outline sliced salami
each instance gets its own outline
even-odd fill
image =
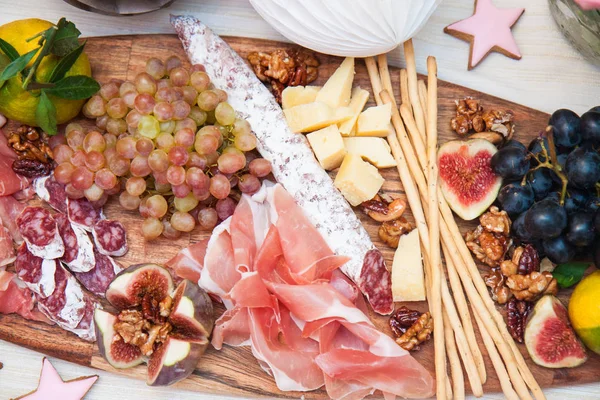
[[[364,263],[359,279],[357,283],[360,289],[366,296],[374,311],[381,314],[390,314],[393,310],[393,298],[391,288],[391,274],[387,269],[382,255],[379,250],[374,249],[367,252],[365,256]]]
[[[107,287],[121,269],[114,261],[111,257],[100,253],[95,249],[94,254],[96,262],[95,268],[87,272],[75,272],[74,274],[81,284],[89,291],[97,296],[104,297]]]
[[[32,254],[24,242],[19,248],[17,254],[14,264],[17,275],[29,288],[32,291],[43,298],[49,297],[55,290],[55,278],[57,267],[57,260],[43,259]]]
[[[101,220],[94,225],[92,232],[98,251],[103,254],[111,256],[123,256],[128,251],[128,247],[125,228],[121,222],[108,220]]]
[[[68,329],[73,333],[85,340],[90,341],[95,341],[95,330],[93,320],[93,316],[95,308],[100,306],[91,296],[84,294],[84,298],[85,304],[84,313],[82,318],[77,327],[73,329]]]
[[[62,239],[65,247],[65,252],[63,256],[60,260],[66,264],[71,271],[76,272],[85,272],[89,271],[95,267],[95,258],[93,245],[86,231],[80,227],[71,223],[65,214],[58,213],[54,216]]]
[[[38,197],[46,202],[59,212],[67,213],[67,195],[65,190],[65,186],[55,180],[53,176],[49,174],[49,176],[42,177],[35,179],[33,186]]]
[[[56,222],[48,210],[41,207],[30,207],[24,209],[16,220],[18,228],[30,251],[35,256],[47,259],[54,259],[62,257],[64,253],[64,245],[58,231]]]
[[[68,216],[72,223],[78,225],[87,231],[91,231],[93,226],[104,217],[102,210],[94,208],[92,203],[86,199],[82,199],[68,199],[67,202]]]
[[[56,288],[52,295],[46,298],[38,298],[38,307],[48,318],[64,329],[71,331],[76,328],[82,320],[86,312],[86,303],[91,300],[85,298],[90,296],[84,293],[80,285],[77,281],[62,265],[58,264],[59,266],[56,271],[55,278]]]

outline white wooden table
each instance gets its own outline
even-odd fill
[[[440,78],[470,87],[548,112],[565,107],[581,113],[600,103],[600,70],[585,61],[563,38],[550,16],[546,0],[531,0],[525,3],[518,0],[494,0],[501,7],[516,7],[526,5],[526,12],[513,31],[524,57],[521,61],[515,61],[494,53],[471,72],[467,72],[468,44],[444,34],[442,30],[447,24],[471,15],[472,0],[445,0],[415,40],[418,70],[424,72],[426,55],[435,55],[438,61]],[[0,25],[16,19],[35,17],[56,21],[63,16],[75,22],[85,36],[151,33],[173,33],[168,21],[169,13],[179,14],[190,13],[195,15],[221,34],[284,40],[281,36],[258,16],[246,0],[178,0],[169,9],[142,16],[118,18],[92,14],[76,9],[59,0],[0,0]],[[91,400],[117,398],[125,400],[212,399],[217,396],[175,390],[171,388],[149,388],[142,382],[52,359],[55,366],[64,379],[72,379],[79,376],[97,374],[101,378],[85,399]],[[5,366],[0,372],[0,399],[19,396],[36,388],[41,364],[41,354],[0,341],[0,360]],[[549,399],[564,400],[600,399],[600,383],[572,387],[545,390]],[[401,53],[398,49],[392,53],[392,64],[403,65]],[[502,394],[485,394],[485,399],[503,399]]]

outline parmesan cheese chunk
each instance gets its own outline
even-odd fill
[[[327,127],[311,133],[306,136],[321,166],[326,170],[331,170],[339,167],[341,164],[346,154],[346,148],[344,147],[344,143],[336,125],[331,125]]]
[[[374,165],[378,168],[387,168],[396,166],[396,162],[391,153],[390,147],[385,139],[377,137],[348,137],[343,139],[345,148],[347,152],[357,154]]]
[[[282,108],[285,109],[293,107],[299,105],[310,103],[315,101],[317,94],[322,87],[316,86],[289,86],[283,90],[282,95]]]
[[[425,290],[423,266],[419,236],[417,228],[400,237],[398,247],[395,252],[392,267],[392,292],[394,302],[413,301],[422,301],[426,299]]]
[[[389,128],[391,117],[391,104],[389,103],[384,105],[368,108],[359,115],[357,122],[357,127],[356,136],[369,136],[386,137],[389,132]]]
[[[353,206],[358,206],[363,202],[372,199],[377,193],[384,183],[384,179],[379,173],[377,168],[367,162],[363,161],[359,155],[350,153],[345,156],[334,182],[335,187],[339,189],[349,203]]]
[[[345,121],[352,117],[352,112],[349,107],[342,107],[335,109],[324,103],[317,102],[304,104],[283,110],[288,124],[293,132],[310,132],[335,124]]]
[[[352,95],[349,107],[354,114],[352,118],[340,124],[339,129],[342,136],[352,136],[352,133],[355,128],[358,117],[361,112],[366,104],[368,100],[369,96],[369,92],[359,87],[355,87],[352,91]]]
[[[327,104],[333,108],[349,106],[354,76],[354,58],[347,57],[328,80],[318,94],[315,101]]]

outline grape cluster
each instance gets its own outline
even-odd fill
[[[133,81],[111,81],[101,86],[99,93],[91,97],[83,108],[84,116],[95,120],[97,129],[85,131],[79,123],[71,123],[66,128],[64,138],[53,140],[53,154],[58,165],[54,172],[55,179],[65,185],[68,196],[72,198],[84,197],[93,202],[105,203],[109,195],[119,195],[120,206],[128,210],[137,210],[145,219],[142,225],[143,236],[149,241],[158,237],[176,238],[183,232],[189,232],[197,225],[208,230],[233,213],[240,192],[252,194],[259,190],[262,179],[271,173],[271,166],[268,161],[259,157],[255,149],[256,140],[247,121],[236,117],[235,111],[227,101],[227,93],[214,87],[202,64],[185,68],[178,57],[172,56],[164,62],[155,58],[148,59],[145,72],[139,73]]]
[[[522,241],[532,243],[554,263],[570,262],[578,253],[586,253],[600,246],[600,106],[591,109],[580,117],[572,111],[564,109],[558,110],[552,114],[546,132],[532,141],[528,148],[515,141],[510,141],[492,157],[492,167],[495,173],[503,177],[506,183],[499,192],[498,203],[513,219],[512,234]],[[600,251],[595,252],[596,265],[600,265]]]

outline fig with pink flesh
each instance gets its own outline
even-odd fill
[[[491,165],[492,156],[497,152],[497,148],[489,141],[482,139],[472,139],[467,141],[454,140],[445,143],[438,149],[438,165],[441,190],[447,202],[454,212],[464,220],[473,220],[482,214],[495,200],[502,184],[502,179],[493,172]]]
[[[141,264],[129,267],[116,276],[107,289],[106,298],[120,312],[116,316],[102,310],[96,310],[94,318],[100,352],[113,367],[120,368],[128,368],[144,362],[148,364],[148,384],[156,386],[161,385],[169,385],[186,378],[192,373],[209,343],[208,339],[214,326],[213,306],[209,296],[201,288],[184,279],[174,290],[172,278],[167,270],[157,264]]]
[[[538,365],[549,368],[569,368],[576,367],[584,363],[587,359],[586,351],[570,324],[567,311],[563,304],[555,297],[551,295],[545,295],[538,301],[528,319],[525,330],[524,339],[527,349],[533,361]]]
[[[114,325],[117,320],[117,317],[99,308],[94,311],[94,319],[96,336],[100,353],[109,363],[113,367],[121,369],[131,368],[144,362],[144,358],[139,348],[131,344],[126,343],[122,340],[114,340],[115,334]]]

